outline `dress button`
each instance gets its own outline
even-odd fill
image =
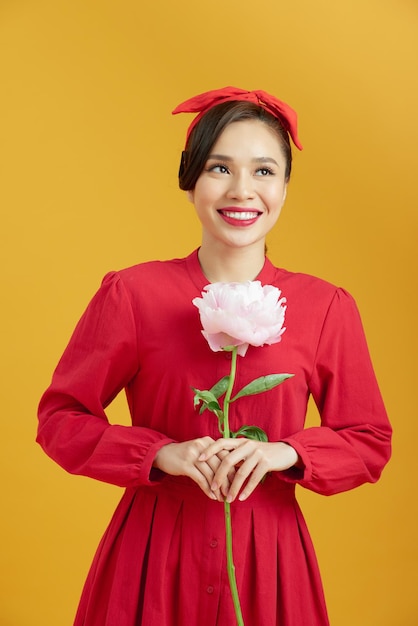
[[[212,539],[214,540],[211,540],[210,545],[211,548],[216,548],[218,545],[218,541],[216,539]]]
[[[208,586],[207,588],[207,592],[208,594],[212,594],[214,591],[214,587],[212,586]]]

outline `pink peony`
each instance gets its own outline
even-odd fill
[[[216,283],[210,284],[205,287],[201,298],[194,298],[192,302],[199,310],[201,322],[203,329],[202,333],[213,351],[219,351],[229,346],[237,346],[239,355],[244,356],[250,344],[257,347],[267,344],[271,345],[279,342],[285,330],[283,326],[286,308],[284,297],[280,298],[281,292],[278,288],[268,285],[262,286],[260,281],[249,281],[242,283]]]

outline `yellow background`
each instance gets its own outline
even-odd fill
[[[0,73],[1,331],[1,544],[0,625],[5,626],[70,626],[81,588],[97,543],[122,492],[117,488],[66,474],[34,444],[37,402],[76,322],[105,272],[149,259],[185,255],[199,244],[199,225],[188,202],[177,188],[177,167],[189,116],[170,117],[175,104],[197,93],[227,85],[271,91],[297,108],[304,151],[295,155],[295,168],[283,216],[268,241],[271,259],[278,265],[319,275],[352,291],[360,307],[375,367],[395,431],[393,459],[378,484],[327,499],[298,491],[317,549],[333,626],[414,626],[418,623],[416,474],[417,410],[417,278],[418,6],[416,0],[295,0],[291,2],[234,0],[224,2],[113,0],[0,0]],[[125,407],[119,399],[109,413],[113,421],[126,421]]]

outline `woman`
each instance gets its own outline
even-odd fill
[[[275,268],[265,256],[265,238],[278,219],[285,198],[291,169],[290,135],[299,148],[294,110],[263,91],[250,92],[228,87],[192,98],[173,112],[200,112],[190,127],[179,173],[180,185],[194,205],[202,226],[202,246],[185,259],[147,263],[107,275],[76,328],[40,404],[38,441],[49,455],[67,470],[127,488],[98,550],[86,582],[75,622],[75,626],[221,626],[235,623],[225,564],[223,500],[231,501],[236,573],[245,624],[261,626],[327,626],[328,620],[317,563],[304,520],[295,499],[296,483],[321,494],[332,494],[377,480],[390,455],[391,431],[376,382],[355,303],[347,292],[319,279]],[[287,301],[286,332],[281,343],[249,350],[239,364],[238,389],[256,377],[274,372],[291,371],[295,376],[268,393],[252,396],[231,406],[231,429],[250,422],[266,430],[270,442],[219,438],[217,421],[207,410],[201,415],[194,410],[191,386],[204,390],[229,372],[228,353],[212,352],[203,338],[198,315],[191,302],[208,283],[255,280],[278,287]],[[125,388],[133,426],[109,425],[104,410],[121,390]],[[309,395],[313,396],[321,416],[321,427],[303,429]]]

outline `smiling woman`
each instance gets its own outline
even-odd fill
[[[38,441],[48,454],[67,470],[127,488],[97,552],[80,601],[74,626],[222,626],[235,623],[235,614],[227,579],[222,502],[230,503],[234,529],[237,582],[244,622],[261,626],[328,626],[328,617],[314,550],[295,496],[296,484],[327,496],[377,480],[390,455],[391,429],[375,378],[356,304],[347,292],[317,278],[274,267],[265,254],[265,237],[276,223],[285,199],[291,168],[290,136],[299,149],[295,111],[264,91],[251,92],[229,87],[192,98],[174,111],[199,113],[189,130],[179,174],[180,185],[194,204],[202,226],[202,245],[186,258],[149,262],[107,275],[77,326],[40,403]],[[280,340],[260,348],[251,343],[237,375],[238,388],[244,388],[256,376],[285,371],[295,374],[283,385],[231,407],[229,418],[233,433],[243,424],[255,423],[268,435],[268,442],[220,437],[215,420],[194,411],[192,385],[204,390],[209,382],[227,378],[231,363],[227,352],[212,352],[202,336],[197,312],[192,304],[210,282],[239,283],[258,280],[263,292],[281,293],[277,321],[281,329],[286,301],[286,332]],[[115,396],[125,388],[133,425],[109,425],[105,410]],[[316,402],[321,418],[321,427],[304,428],[309,396]]]
[[[262,122],[254,120],[245,120],[229,124],[216,141],[193,190],[187,192],[190,200],[194,205],[202,226],[202,241],[199,256],[203,271],[212,281],[219,280],[226,281],[252,279],[258,274],[264,263],[264,255],[263,248],[266,235],[276,223],[286,196],[286,160],[276,133]],[[214,267],[213,261],[216,257],[224,259],[234,253],[235,248],[245,248],[246,254],[259,257],[258,264],[253,266],[252,274],[228,276]]]

